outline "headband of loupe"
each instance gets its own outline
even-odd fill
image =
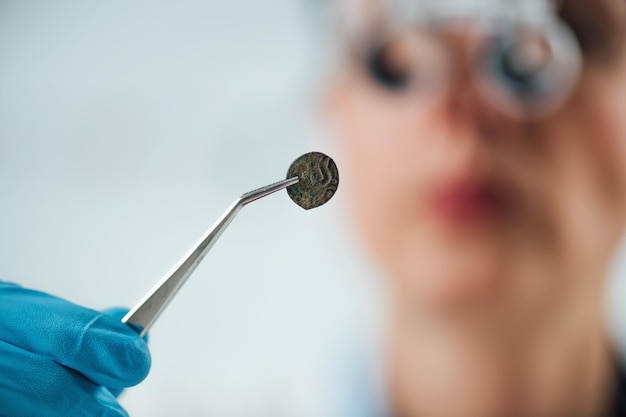
[[[443,27],[461,26],[477,36],[467,37],[471,53],[470,73],[480,92],[494,107],[515,118],[541,118],[552,113],[564,103],[576,85],[582,68],[582,57],[578,41],[568,26],[556,14],[556,4],[549,0],[481,0],[340,0],[340,25],[348,41],[365,64],[370,74],[386,88],[401,91],[413,88],[432,93],[449,81],[452,65],[451,45],[444,35]]]

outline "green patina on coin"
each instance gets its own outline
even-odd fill
[[[292,200],[301,207],[307,210],[321,206],[330,200],[337,190],[339,182],[339,176],[337,167],[334,161],[325,154],[317,152],[312,152],[304,155],[295,160],[290,166],[287,174],[287,178],[292,178],[297,176],[300,179],[298,183],[287,188],[287,193]]]

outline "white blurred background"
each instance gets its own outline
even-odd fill
[[[283,178],[292,159],[313,149],[332,153],[333,145],[317,125],[318,92],[327,66],[321,44],[323,26],[318,26],[309,0],[242,0],[101,2],[0,0],[0,278],[47,291],[90,307],[132,306],[185,252],[239,194]],[[341,189],[329,205],[307,213],[292,203],[284,192],[259,201],[243,210],[151,332],[153,367],[148,380],[124,394],[122,402],[132,416],[319,416],[335,354],[371,330],[382,308],[381,291],[350,236]],[[616,280],[609,298],[616,328],[626,328],[626,309],[620,303],[626,292],[625,280]]]

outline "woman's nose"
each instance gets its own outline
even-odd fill
[[[516,121],[504,112],[485,97],[480,81],[476,74],[477,68],[477,62],[481,57],[481,38],[470,28],[454,28],[446,31],[443,35],[449,47],[449,59],[448,82],[444,89],[439,106],[443,117],[456,129],[470,129],[483,136],[488,133],[492,133],[501,129],[511,128]]]

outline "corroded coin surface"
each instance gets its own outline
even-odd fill
[[[337,167],[334,161],[328,156],[319,152],[312,152],[301,156],[292,163],[287,174],[287,178],[291,178],[296,176],[300,179],[298,183],[287,188],[287,193],[292,200],[301,207],[307,210],[321,206],[330,200],[337,190],[339,182],[339,176]]]

